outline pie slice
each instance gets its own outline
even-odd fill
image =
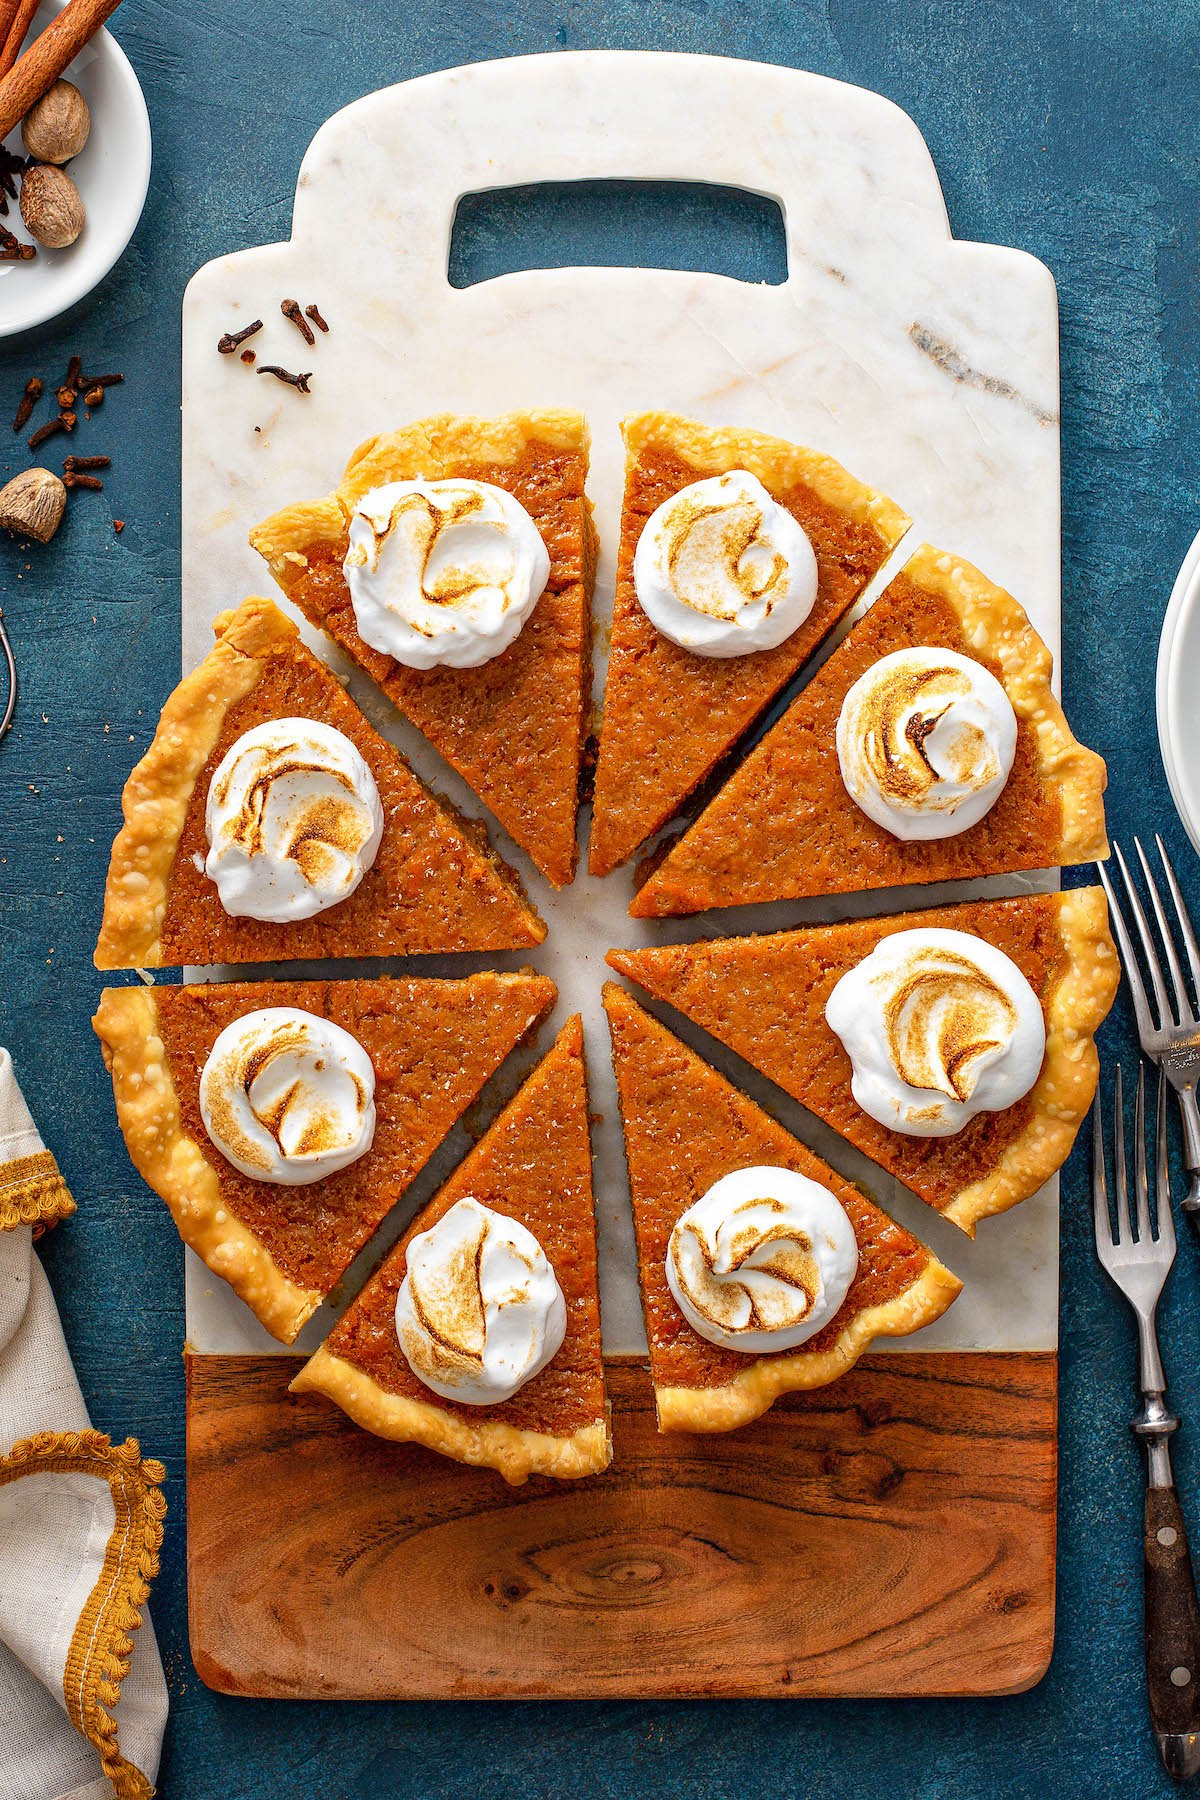
[[[368,440],[355,451],[336,492],[319,501],[290,505],[253,529],[251,539],[289,600],[361,664],[390,698],[464,778],[554,886],[567,885],[575,873],[578,786],[590,704],[590,599],[595,557],[595,534],[584,486],[588,464],[588,432],[580,414],[542,410],[487,419],[438,415]],[[366,644],[360,635],[343,567],[348,547],[348,522],[357,501],[371,490],[396,481],[451,478],[485,481],[510,493],[533,519],[550,555],[549,582],[522,630],[507,649],[477,668],[410,668]]]
[[[516,1486],[533,1473],[571,1479],[605,1470],[612,1452],[601,1353],[586,1073],[580,1018],[568,1021],[549,1053],[430,1204],[422,1210],[326,1340],[292,1382],[292,1392],[323,1392],[365,1428],[385,1438],[417,1442],[462,1462],[495,1468]],[[546,1366],[507,1400],[482,1407],[442,1398],[415,1375],[402,1351],[396,1325],[397,1296],[406,1273],[409,1244],[466,1197],[526,1226],[551,1262],[566,1303],[567,1327],[561,1346]]]
[[[787,1391],[825,1385],[845,1373],[876,1337],[907,1335],[939,1317],[957,1296],[962,1284],[925,1246],[881,1212],[859,1189],[845,1181],[641,1008],[624,990],[609,982],[604,991],[625,1141],[651,1368],[660,1430],[720,1431],[755,1420]],[[859,1264],[839,1312],[799,1349],[751,1357],[711,1342],[692,1329],[673,1298],[665,1273],[668,1244],[674,1224],[714,1183],[737,1170],[765,1165],[791,1169],[830,1190],[848,1215],[857,1241]]]
[[[781,933],[609,953],[610,964],[702,1026],[971,1236],[978,1220],[1028,1198],[1062,1166],[1093,1097],[1099,1067],[1093,1040],[1114,999],[1120,971],[1100,888],[965,904]],[[1016,964],[1042,1005],[1047,1047],[1038,1079],[1025,1097],[1001,1112],[979,1112],[953,1136],[915,1137],[884,1127],[860,1108],[851,1094],[851,1062],[825,1017],[826,1002],[841,977],[893,933],[928,927],[970,933],[995,946]]]
[[[167,700],[152,745],[128,779],[123,796],[124,824],[113,845],[95,963],[101,969],[256,962],[433,952],[488,951],[529,946],[543,940],[546,930],[488,846],[481,829],[461,819],[419,780],[402,756],[373,730],[330,671],[305,647],[294,624],[267,599],[252,597],[216,620],[217,645]],[[268,721],[298,716],[336,729],[356,747],[375,778],[385,822],[376,860],[350,896],[312,917],[275,922],[228,914],[204,867],[208,849],[206,805],[214,773],[237,738]]]
[[[669,916],[718,907],[1080,863],[1107,855],[1102,797],[1106,776],[1103,759],[1075,741],[1050,687],[1052,659],[1017,601],[969,564],[923,545],[643,885],[629,910],[636,916]],[[904,842],[871,820],[848,795],[841,777],[834,734],[848,689],[882,656],[916,645],[952,649],[982,664],[1004,684],[1017,719],[1017,748],[1011,775],[990,811],[960,836]]]
[[[892,501],[861,483],[829,457],[758,432],[708,427],[667,413],[649,413],[625,420],[626,472],[610,652],[589,849],[589,871],[607,875],[675,814],[861,593],[907,530],[910,520]],[[701,656],[680,647],[656,630],[637,600],[633,574],[634,551],[650,514],[691,483],[733,470],[748,470],[798,522],[812,543],[818,566],[818,595],[809,617],[778,647],[733,657]]]
[[[118,1117],[133,1163],[166,1202],[184,1240],[242,1298],[272,1335],[289,1344],[505,1057],[536,1028],[557,997],[553,982],[534,975],[481,973],[462,980],[403,979],[242,983],[105,989],[94,1022],[113,1081]],[[219,1034],[246,1015],[276,1007],[298,1008],[350,1033],[374,1068],[376,1125],[370,1149],[346,1167],[308,1185],[287,1185],[246,1175],[217,1148],[205,1125],[200,1102],[201,1073]]]

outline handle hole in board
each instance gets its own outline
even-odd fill
[[[472,192],[459,199],[453,223],[447,270],[450,286],[462,289],[512,272],[568,267],[626,267],[715,273],[755,284],[781,285],[787,280],[787,254],[783,210],[776,199],[737,188],[703,183],[647,180],[590,180],[542,183]]]

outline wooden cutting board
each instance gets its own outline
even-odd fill
[[[760,1422],[735,1434],[668,1438],[657,1433],[649,1374],[634,1358],[609,1361],[615,1458],[608,1473],[574,1484],[536,1478],[514,1491],[489,1471],[467,1470],[416,1448],[375,1440],[321,1400],[286,1394],[297,1358],[194,1356],[188,1359],[189,1612],[193,1657],[202,1680],[225,1693],[274,1697],[433,1698],[974,1695],[1017,1692],[1039,1680],[1051,1656],[1054,1626],[1056,1359],[1053,1354],[914,1353],[868,1357],[837,1385],[778,1403]]]
[[[360,439],[429,412],[577,405],[593,430],[592,493],[601,541],[595,605],[597,689],[602,688],[621,482],[620,417],[655,405],[816,445],[905,506],[919,535],[971,558],[1018,594],[1054,652],[1059,638],[1057,323],[1050,275],[1021,252],[952,240],[934,166],[914,124],[881,97],[797,71],[710,58],[591,52],[485,64],[422,78],[360,101],[321,128],[300,169],[292,241],[221,258],[194,277],[184,307],[184,665],[204,654],[217,612],[270,582],[246,542],[249,525],[288,501],[328,492]],[[835,1388],[779,1406],[752,1429],[713,1439],[658,1438],[647,1379],[636,1361],[611,1363],[616,1461],[601,1479],[509,1492],[498,1479],[370,1439],[324,1402],[286,1396],[293,1363],[193,1256],[188,1259],[189,1568],[193,1648],[203,1679],[232,1692],[395,1696],[1005,1692],[1034,1680],[1050,1650],[1053,1610],[1058,1209],[1053,1189],[965,1240],[729,1055],[705,1042],[703,1053],[921,1236],[967,1283],[962,1297],[912,1351],[876,1355]],[[776,197],[784,220],[788,276],[774,287],[707,273],[635,268],[530,269],[456,290],[446,280],[452,220],[461,194],[511,184],[600,178],[705,180]],[[628,872],[553,894],[498,831],[492,841],[524,874],[550,934],[529,960],[560,984],[559,1014],[583,1012],[592,1086],[605,1351],[613,1358],[644,1349],[617,1111],[599,997],[607,946],[779,926],[821,914],[805,904],[676,923],[630,921]],[[361,680],[354,694],[417,767],[470,814],[479,804]],[[314,371],[307,398],[215,352],[216,338],[257,316],[259,359]],[[460,1131],[345,1282],[347,1297],[466,1143]],[[282,296],[318,301],[332,329],[309,351],[278,310]],[[323,1308],[297,1347],[317,1343],[331,1321]]]

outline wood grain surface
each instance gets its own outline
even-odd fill
[[[1050,1354],[901,1353],[866,1358],[835,1386],[782,1401],[751,1428],[707,1438],[658,1434],[648,1373],[636,1360],[608,1364],[616,1456],[611,1471],[577,1484],[538,1479],[511,1491],[493,1474],[370,1437],[326,1401],[286,1393],[297,1358],[193,1356],[188,1359],[188,1583],[192,1654],[204,1683],[238,1695],[346,1698],[930,1695],[1016,1693],[1040,1679],[1053,1644],[1056,1499],[1056,1358]]]

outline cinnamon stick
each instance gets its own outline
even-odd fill
[[[17,0],[8,25],[4,33],[0,57],[0,77],[6,75],[16,62],[20,54],[30,27],[41,0]]]
[[[20,0],[0,0],[0,45],[6,44],[20,6]]]
[[[64,8],[6,73],[0,74],[0,140],[9,133],[29,109],[63,73],[67,66],[115,10],[121,0],[69,0]]]

